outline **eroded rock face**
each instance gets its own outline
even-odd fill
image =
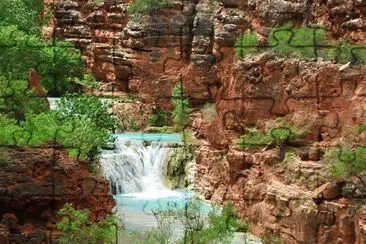
[[[322,173],[318,172],[319,167],[325,167],[318,164],[306,165],[297,158],[292,164],[301,166],[295,170],[284,167],[279,155],[280,153],[277,149],[249,154],[230,149],[229,151],[216,149],[209,146],[201,146],[196,152],[197,173],[196,186],[204,198],[220,203],[232,202],[240,211],[240,215],[250,221],[254,233],[258,235],[269,233],[278,234],[285,243],[362,243],[365,238],[364,228],[365,210],[366,201],[364,197],[347,196],[342,193],[348,183],[340,182],[333,182],[322,185],[324,181],[319,180]],[[312,169],[311,175],[318,175],[317,184],[311,185],[305,183],[310,180],[304,176]],[[291,172],[299,174],[299,176],[291,176],[298,182],[294,183],[287,182],[284,178],[291,175]],[[358,191],[362,191],[364,183],[352,184]],[[248,163],[246,157],[250,158]],[[269,160],[273,163],[268,164]]]
[[[240,1],[233,0],[218,2],[209,0],[185,1],[173,1],[173,7],[154,13],[131,17],[127,13],[128,0],[106,1],[101,5],[91,4],[81,0],[62,2],[56,5],[53,36],[71,41],[81,49],[88,66],[97,78],[113,86],[106,86],[105,90],[120,90],[138,93],[140,100],[150,104],[154,103],[168,109],[171,89],[181,76],[192,105],[202,104],[206,101],[216,99],[217,91],[222,84],[228,68],[235,65],[233,48],[237,37],[248,29],[255,30],[265,37],[275,25],[290,22],[319,24],[330,30],[335,37],[348,37],[356,41],[366,40],[364,18],[365,8],[361,1],[308,1],[304,0],[290,1],[285,0],[267,1],[260,0]]]
[[[328,143],[337,138],[350,135],[356,126],[364,122],[363,115],[366,102],[364,94],[357,91],[364,90],[366,85],[365,66],[350,68],[340,72],[340,65],[323,62],[309,62],[292,59],[285,59],[277,58],[271,54],[264,54],[254,58],[250,58],[239,61],[230,68],[229,75],[225,77],[225,81],[218,92],[216,105],[218,113],[218,117],[208,129],[207,134],[217,135],[217,128],[221,128],[221,133],[236,138],[243,133],[243,128],[257,125],[263,128],[266,122],[280,117],[284,118],[294,125],[306,131],[305,143],[310,144],[315,142]],[[308,157],[316,158],[317,151],[309,151]],[[219,141],[207,135],[208,140],[216,145]],[[223,147],[230,144],[222,138],[221,143]]]
[[[64,150],[58,147],[45,146],[30,148],[13,147],[7,149],[8,163],[1,166],[0,171],[0,216],[2,216],[0,222],[0,228],[5,230],[0,232],[0,237],[8,236],[11,243],[15,241],[15,238],[22,241],[16,243],[29,243],[30,239],[34,238],[45,241],[49,240],[56,231],[54,224],[57,219],[57,211],[66,203],[71,203],[77,208],[86,208],[90,210],[90,216],[92,221],[98,220],[104,218],[107,214],[111,214],[115,203],[113,198],[109,191],[109,184],[105,179],[91,174],[88,170],[87,165],[83,162],[70,158]]]

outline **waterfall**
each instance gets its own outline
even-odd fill
[[[123,194],[140,195],[146,198],[160,197],[168,193],[172,192],[163,185],[163,167],[164,161],[170,149],[168,148],[164,142],[152,141],[149,146],[143,140],[134,140],[122,138],[118,138],[115,143],[116,148],[112,151],[108,150],[103,151],[101,155],[101,161],[102,171],[105,177],[110,183],[111,191],[114,195]]]

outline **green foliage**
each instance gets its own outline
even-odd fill
[[[274,142],[274,138],[269,134],[269,135],[264,133],[260,131],[255,128],[246,128],[247,133],[245,135],[241,136],[239,140],[239,144],[240,146],[245,148],[250,147],[254,147],[267,146],[273,143]]]
[[[182,209],[178,207],[177,203],[171,203],[168,210],[164,210],[154,211],[154,214],[158,221],[158,223],[164,223],[164,226],[169,226],[171,218],[178,220],[183,225],[184,231],[184,235],[182,239],[172,242],[169,235],[165,235],[165,237],[157,243],[195,243],[199,244],[212,243],[230,243],[234,233],[240,226],[244,222],[240,222],[235,216],[234,210],[232,204],[227,204],[220,213],[216,210],[208,214],[208,223],[206,223],[205,218],[202,212],[202,203],[195,199],[192,200],[188,201]],[[244,227],[247,231],[250,228],[245,223]],[[165,233],[169,233],[168,229]]]
[[[82,159],[86,159],[90,162],[94,161],[99,152],[100,148],[107,145],[107,144],[111,139],[111,131],[115,130],[116,119],[109,111],[109,105],[103,102],[97,97],[90,95],[86,95],[68,94],[59,101],[58,105],[57,116],[62,122],[62,129],[59,137],[63,145],[72,148],[78,149],[75,156],[81,157]]]
[[[130,3],[127,10],[130,15],[139,14],[150,13],[158,11],[162,8],[166,8],[171,6],[172,4],[171,0],[134,0],[134,1]]]
[[[0,75],[0,113],[6,115],[10,118],[14,118],[18,121],[22,121],[27,113],[39,113],[47,110],[47,103],[45,99],[37,97],[30,91],[29,91],[27,82],[24,80],[14,80],[10,81],[5,77]]]
[[[55,141],[63,145],[69,150],[70,154],[84,160],[88,160],[90,164],[95,160],[101,147],[105,146],[111,139],[111,132],[114,128],[115,123],[115,119],[108,111],[108,106],[97,98],[89,95],[79,96],[74,94],[70,94],[60,100],[57,111],[48,111],[40,113],[27,113],[24,119],[19,122],[15,119],[0,113],[0,126],[2,129],[0,132],[0,144],[5,145],[23,145],[36,146],[51,141]]]
[[[150,126],[154,126],[161,127],[167,125],[168,125],[169,122],[167,113],[163,112],[160,108],[154,108],[152,112],[152,113],[148,119],[148,123]]]
[[[73,243],[114,243],[118,226],[115,218],[111,216],[107,216],[106,218],[95,223],[92,223],[89,219],[89,212],[87,209],[79,210],[75,209],[70,203],[67,203],[58,213],[60,220],[56,225],[59,230],[63,232],[61,236],[57,239],[57,243],[66,243],[64,244]]]
[[[357,175],[361,173],[366,171],[366,148],[359,146],[353,149],[348,146],[343,146],[342,149],[332,149],[328,151],[326,155],[326,159],[329,163],[330,172],[332,177],[337,178],[343,178],[352,175]]]
[[[69,78],[69,80],[73,80],[70,82],[73,82],[82,86],[83,87],[93,89],[99,89],[101,85],[101,83],[97,81],[93,75],[89,73],[87,73],[83,75],[82,79],[81,79],[78,77]]]
[[[62,97],[58,103],[58,109],[57,111],[61,118],[76,118],[82,120],[89,120],[97,126],[106,129],[112,130],[115,128],[116,118],[108,111],[111,105],[101,100],[97,97],[92,95],[67,94],[66,96]]]
[[[250,148],[252,147],[256,148],[272,145],[282,146],[294,142],[298,139],[303,136],[304,132],[300,129],[288,123],[282,119],[277,119],[267,127],[266,132],[262,132],[254,128],[246,128],[246,133],[240,137],[238,144],[243,148]]]
[[[360,124],[360,125],[356,127],[354,131],[356,135],[360,135],[362,133],[366,131],[366,124]]]
[[[349,62],[361,64],[366,64],[366,53],[365,46],[354,44],[344,40],[332,40],[327,30],[319,28],[301,27],[294,27],[293,23],[289,23],[282,26],[278,26],[272,29],[267,38],[268,49],[273,51],[282,56],[288,56],[299,57],[308,60],[318,57],[320,57],[326,60],[335,60],[341,63],[345,63]],[[244,34],[236,40],[236,53],[238,58],[242,58],[250,54],[257,52],[258,40],[255,32],[250,32]]]
[[[184,98],[184,87],[181,83],[178,83],[173,87],[172,92],[172,98],[171,102],[173,107],[173,113],[172,111],[173,120],[178,130],[183,130],[184,128],[187,124],[189,120],[189,112],[190,114],[189,102],[187,98]]]
[[[40,34],[41,31],[40,28],[43,23],[42,18],[42,11],[44,7],[44,4],[42,0],[0,0],[0,7],[1,11],[0,16],[0,26],[8,26],[13,25],[18,26],[18,28],[28,33],[35,34]]]
[[[84,71],[84,65],[81,56],[80,51],[75,48],[68,42],[60,42],[52,43],[49,41],[44,41],[40,38],[34,35],[30,35],[20,30],[15,26],[8,26],[4,27],[0,27],[0,45],[9,45],[9,47],[3,49],[4,51],[0,52],[0,74],[4,75],[10,80],[27,80],[28,73],[31,68],[35,69],[42,79],[41,82],[44,87],[50,96],[57,96],[65,94],[68,91],[76,91],[80,85],[72,82],[82,78]]]
[[[259,43],[258,37],[257,37],[256,33],[251,32],[247,32],[249,33],[246,33],[237,39],[235,46],[236,55],[238,58],[242,58],[257,51],[257,47]]]
[[[130,121],[129,128],[135,131],[139,130],[140,128],[134,119],[131,119]]]

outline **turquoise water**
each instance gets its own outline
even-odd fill
[[[183,209],[186,204],[193,198],[193,194],[191,192],[180,190],[170,191],[170,194],[166,196],[160,196],[156,198],[145,198],[138,194],[126,194],[113,196],[115,197],[117,207],[117,211],[141,211],[146,213],[150,213],[154,210],[167,210],[173,206],[177,209]],[[202,214],[207,214],[215,209],[209,204],[200,200],[201,206],[200,210]]]
[[[113,135],[118,139],[134,140],[141,141],[150,141],[163,142],[167,142],[178,143],[182,141],[182,139],[181,135],[177,133],[171,134],[165,134],[151,133],[131,132],[125,132],[127,133],[115,134]]]
[[[168,190],[165,192],[159,192],[159,196],[154,197],[139,193],[118,195],[114,196],[116,203],[117,216],[121,217],[125,228],[130,231],[134,231],[145,232],[157,228],[157,222],[153,212],[157,210],[166,210],[170,209],[177,210],[183,210],[187,203],[195,196],[190,192],[182,190]],[[203,201],[199,201],[200,205],[201,218],[207,218],[209,213],[213,211],[218,213],[220,210],[212,207],[211,205]],[[177,221],[173,221],[173,228],[174,236],[181,236],[183,233],[183,225]]]

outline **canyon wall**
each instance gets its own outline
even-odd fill
[[[366,41],[366,6],[364,1],[270,0],[175,1],[171,8],[162,9],[158,12],[139,16],[127,16],[128,1],[106,1],[100,5],[91,4],[84,1],[69,1],[60,3],[55,9],[55,25],[52,31],[56,38],[70,40],[81,49],[90,70],[104,82],[103,92],[120,91],[136,93],[142,102],[168,109],[171,89],[181,76],[185,89],[185,94],[197,109],[206,102],[214,103],[217,115],[209,121],[199,114],[192,118],[192,128],[200,143],[196,148],[197,179],[196,186],[198,192],[206,199],[221,203],[233,202],[240,211],[240,215],[251,222],[253,232],[258,235],[269,233],[277,235],[287,243],[362,243],[366,242],[365,176],[351,177],[341,180],[333,180],[329,175],[329,160],[325,155],[327,150],[338,149],[339,144],[350,141],[361,147],[366,147],[366,133],[354,134],[354,127],[366,123],[366,69],[364,65],[342,64],[316,59],[306,61],[298,58],[284,57],[265,51],[239,60],[235,55],[234,45],[239,35],[249,30],[257,31],[262,43],[275,25],[291,22],[297,25],[320,26],[329,30],[333,39],[343,38],[365,45]],[[252,126],[264,131],[274,125],[279,118],[295,128],[300,128],[304,133],[301,140],[291,145],[270,146],[262,145],[258,148],[245,150],[236,146],[236,141]],[[290,163],[285,163],[285,155],[292,150],[296,152]]]

